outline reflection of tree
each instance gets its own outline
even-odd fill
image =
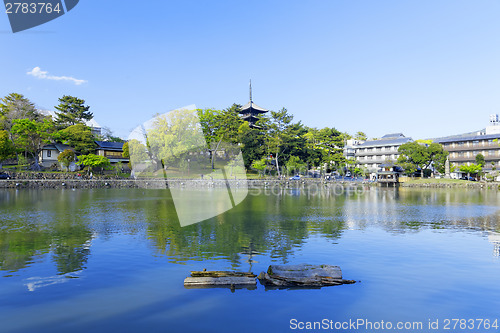
[[[150,203],[150,207],[144,207],[148,224],[148,236],[159,251],[177,262],[218,258],[223,257],[232,263],[236,267],[242,264],[242,258],[247,256],[251,253],[269,254],[272,258],[278,258],[285,262],[297,247],[301,246],[307,238],[313,234],[324,234],[328,237],[334,239],[339,238],[344,227],[342,222],[332,220],[327,222],[310,219],[303,207],[309,202],[307,196],[301,196],[294,198],[287,196],[258,196],[246,201],[232,210],[216,217],[197,224],[181,228],[170,208],[166,204]]]
[[[20,196],[4,197],[1,205],[16,207],[17,220],[11,221],[3,221],[0,230],[0,270],[15,271],[26,267],[33,263],[36,257],[53,252],[52,257],[55,262],[59,273],[63,274],[80,270],[84,267],[90,253],[89,246],[92,236],[89,226],[84,222],[85,216],[77,212],[75,205],[79,205],[83,208],[89,204],[88,200],[82,201],[78,192],[72,192],[65,195],[58,195],[56,200],[43,200],[38,191],[20,192]],[[38,216],[36,221],[29,214],[40,214],[36,211],[43,202],[43,210],[50,211],[53,215]]]
[[[493,231],[500,233],[500,227],[493,203],[497,202],[497,192],[401,189],[397,190],[372,188],[363,194],[330,196],[320,190],[313,195],[305,190],[295,190],[283,189],[267,195],[250,196],[241,204],[223,214],[200,223],[181,228],[168,190],[129,189],[125,190],[44,192],[34,191],[0,191],[0,211],[3,218],[0,222],[0,271],[17,271],[30,265],[41,255],[51,256],[60,274],[84,269],[90,254],[90,244],[95,233],[102,239],[117,233],[136,234],[143,230],[156,251],[165,255],[174,262],[224,258],[236,269],[248,270],[251,258],[258,254],[268,256],[275,260],[287,262],[306,241],[318,236],[334,244],[347,228],[360,229],[375,227],[394,233],[418,232],[427,229],[452,229],[482,232]],[[491,209],[491,214],[484,214],[485,209]],[[209,196],[215,192],[206,192]]]
[[[77,271],[83,269],[90,253],[90,242],[92,235],[90,231],[82,225],[70,225],[54,230],[53,239],[55,240],[53,244],[53,260],[55,261],[59,274],[64,274]]]
[[[10,221],[4,221],[0,230],[0,270],[15,271],[27,267],[29,263],[33,262],[33,258],[37,255],[48,253],[50,251],[51,239],[50,233],[39,226],[21,221],[12,222]]]

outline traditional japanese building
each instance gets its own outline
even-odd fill
[[[252,93],[251,80],[250,83],[250,100],[247,104],[243,106],[239,112],[242,118],[243,119],[248,122],[250,127],[254,128],[258,128],[259,127],[254,124],[259,120],[259,115],[269,112],[265,109],[258,106],[254,103],[253,102],[252,97]]]

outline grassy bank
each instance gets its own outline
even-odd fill
[[[430,178],[425,178],[423,179],[418,179],[410,180],[403,182],[406,184],[461,184],[474,183],[478,183],[476,182],[463,180],[453,179],[448,179],[440,178],[442,179]]]

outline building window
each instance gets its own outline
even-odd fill
[[[47,157],[51,157],[51,150],[47,150]]]
[[[479,140],[474,140],[472,144],[474,146],[478,146],[479,144]]]
[[[122,154],[121,152],[111,151],[106,151],[104,155],[107,157],[116,158],[122,158]]]

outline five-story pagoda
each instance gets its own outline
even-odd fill
[[[269,111],[256,105],[252,100],[252,94],[251,79],[250,82],[250,100],[247,104],[243,106],[239,112],[242,118],[243,119],[248,122],[250,127],[253,128],[258,128],[258,126],[254,124],[259,120],[258,116],[261,114],[267,113]]]

